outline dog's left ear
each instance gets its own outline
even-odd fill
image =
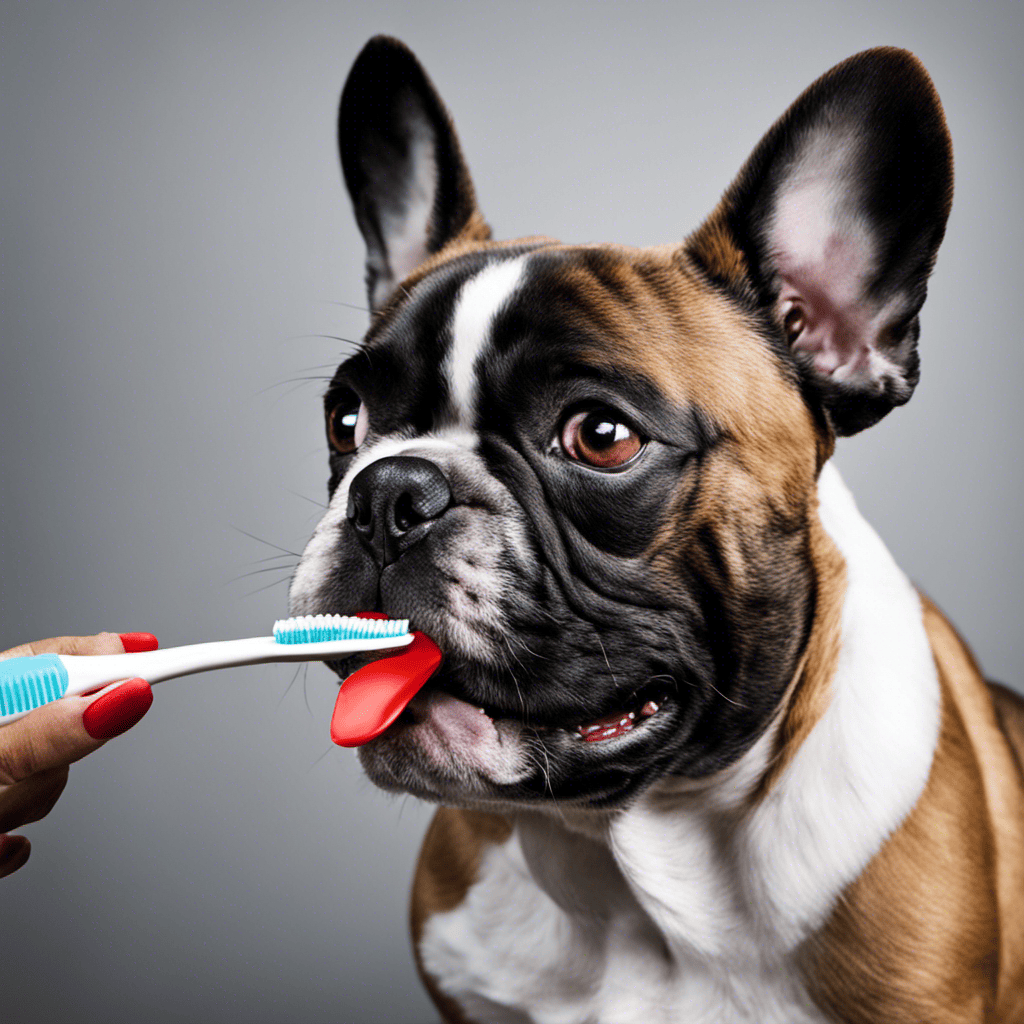
[[[927,72],[912,54],[892,47],[861,52],[833,68],[804,92],[760,142],[710,219],[686,243],[690,254],[712,278],[767,313],[788,344],[807,383],[839,435],[849,435],[871,425],[910,397],[919,379],[918,315],[926,295],[926,283],[944,232],[952,197],[952,149],[940,102]]]
[[[360,230],[367,245],[366,280],[371,309],[378,310],[386,303],[398,285],[416,266],[457,236],[482,240],[490,237],[490,231],[476,207],[473,187],[450,117],[419,61],[402,42],[386,36],[375,36],[363,48],[351,70],[341,96],[338,126],[339,146],[344,176]]]

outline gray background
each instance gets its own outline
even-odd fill
[[[540,232],[568,239],[654,244],[681,237],[706,214],[761,133],[810,80],[856,50],[885,42],[910,47],[925,60],[944,101],[956,149],[958,195],[922,322],[923,379],[912,404],[841,448],[838,461],[861,504],[907,570],[954,618],[993,677],[1024,684],[1021,620],[1021,267],[1022,11],[1021,3],[491,4],[50,4],[3,5],[0,26],[2,245],[0,249],[0,647],[60,632],[153,630],[165,645],[262,633],[284,610],[288,559],[261,561],[304,545],[325,494],[326,462],[318,396],[345,345],[319,335],[358,338],[365,327],[362,284],[362,250],[335,162],[334,123],[338,90],[359,47],[378,30],[401,36],[419,54],[452,109],[486,214],[500,236]],[[36,845],[29,866],[0,884],[0,1017],[23,1021],[432,1021],[412,969],[404,925],[407,880],[430,808],[376,792],[326,733],[335,685],[319,666],[293,683],[288,668],[234,670],[164,685],[141,726],[74,768],[67,793],[48,819],[25,830]]]

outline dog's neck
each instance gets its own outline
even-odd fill
[[[604,814],[567,809],[517,815],[517,832],[525,866],[544,890],[570,916],[600,921],[632,914],[645,921],[675,959],[767,968],[787,957],[823,922],[844,887],[856,878],[914,806],[927,781],[938,736],[940,713],[939,683],[922,621],[919,597],[858,510],[834,467],[827,465],[819,482],[819,520],[831,545],[822,545],[819,610],[799,675],[773,725],[737,763],[706,781],[663,778],[626,810]],[[827,551],[841,555],[841,614],[820,600],[836,582],[836,562]]]

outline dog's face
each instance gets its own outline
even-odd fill
[[[402,44],[378,37],[361,53],[343,93],[339,129],[345,176],[365,240],[373,323],[359,351],[340,365],[324,401],[331,452],[330,504],[300,562],[291,591],[292,614],[378,610],[409,620],[442,647],[444,665],[391,728],[360,750],[366,771],[377,784],[438,801],[483,805],[557,802],[616,807],[664,774],[702,778],[734,762],[763,732],[783,701],[806,645],[815,607],[814,517],[817,473],[832,450],[834,435],[862,429],[908,398],[917,380],[917,318],[951,198],[951,150],[936,95],[920,64],[900,50],[869,51],[840,65],[808,90],[763,140],[715,213],[686,243],[654,249],[562,245],[546,238],[491,242],[446,112],[420,66]]]

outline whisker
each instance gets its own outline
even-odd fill
[[[300,663],[296,668],[292,677],[281,696],[275,708],[275,711],[279,710],[283,702],[302,669],[302,665]]]
[[[262,395],[275,389],[289,384],[298,383],[298,388],[309,382],[329,382],[333,379],[333,375],[315,375],[313,376],[295,377],[277,382],[259,390],[254,393],[257,396]],[[290,390],[286,395],[292,393]]]
[[[542,775],[544,786],[549,795],[560,818],[565,824],[565,815],[554,794],[550,774],[550,761],[546,750],[538,735],[537,740],[539,749],[544,758],[545,765],[541,765],[540,761],[529,747],[524,747],[528,757]]]
[[[611,669],[605,648],[599,634],[595,631],[595,636],[600,646],[610,675],[615,686],[617,687],[617,681],[614,674]]]
[[[265,567],[248,572],[235,577],[223,585],[227,586],[253,576],[269,572],[278,572],[287,571],[289,575],[297,563],[293,563],[286,566],[271,566]]]
[[[334,748],[334,744],[330,744],[327,748],[321,755],[312,762],[307,770],[307,775],[322,761],[331,753]]]
[[[308,340],[312,339],[336,341],[352,345],[361,345],[362,341],[332,334],[314,333],[306,333],[302,334],[291,335],[281,339],[283,341]]]
[[[743,708],[747,706],[744,703],[734,700],[723,693],[708,679],[708,684],[722,699],[735,706]],[[681,641],[679,636],[675,628],[670,621],[666,624],[672,632],[680,649],[684,646]]]
[[[338,300],[319,300],[327,304],[336,305],[348,308],[354,310],[369,313],[370,309],[367,307],[345,302]]]
[[[245,598],[250,597],[269,589],[289,582],[291,574],[290,572],[286,577],[264,586],[248,592],[241,597]]]
[[[510,666],[506,665],[508,671],[515,684],[525,724],[528,720],[528,716],[525,703],[520,686],[516,677]],[[509,649],[509,653],[515,658],[515,656],[506,638],[502,638],[506,640],[506,645]],[[521,662],[516,658],[515,660],[523,667]]]
[[[531,656],[539,660],[551,660],[546,657],[538,654],[534,651],[520,638],[512,636],[513,637],[509,637],[510,642],[515,642],[525,650]]]
[[[327,509],[328,505],[318,501],[282,485],[280,488],[293,495],[311,503],[323,509]]]
[[[288,554],[278,554],[258,560],[255,560],[249,564],[255,565],[259,565],[274,560],[287,559],[294,559],[295,556]]]
[[[301,559],[301,554],[281,546],[265,540],[236,526],[230,525],[231,529],[267,546],[277,549],[277,550]]]

